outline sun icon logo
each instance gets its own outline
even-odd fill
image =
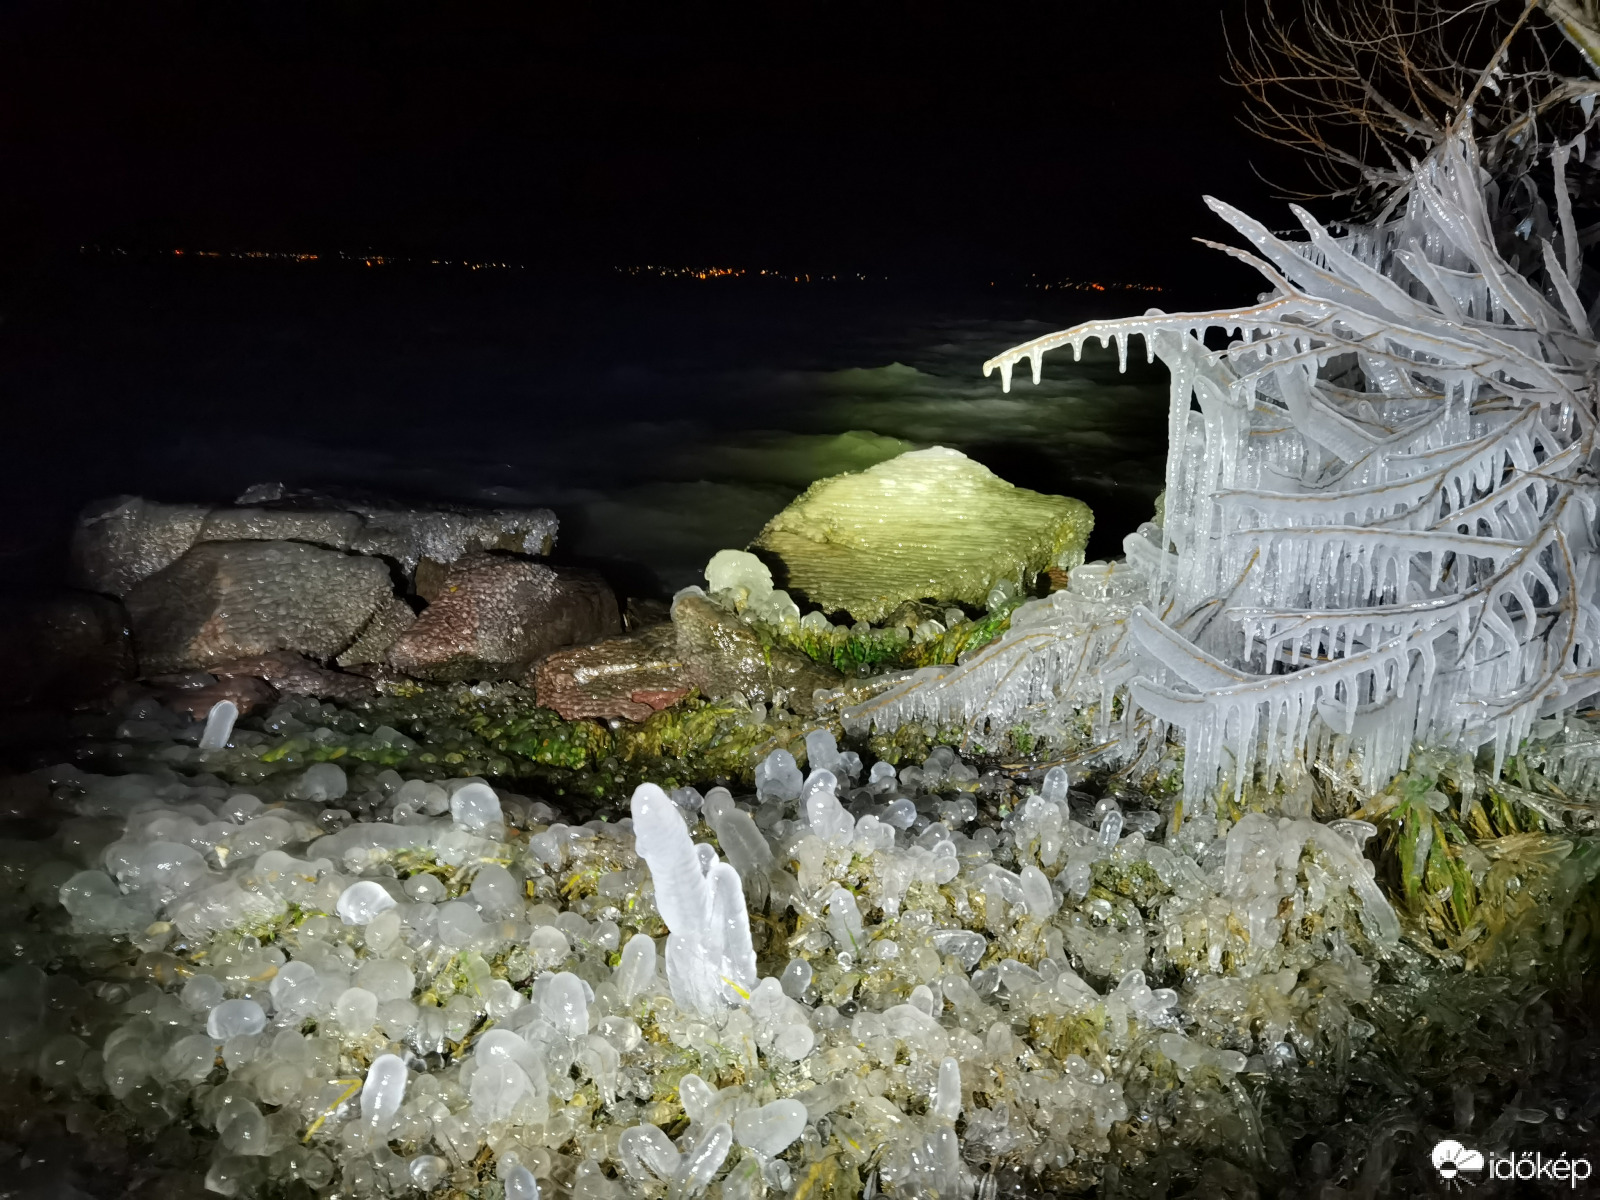
[[[1430,1157],[1432,1163],[1442,1180],[1451,1186],[1459,1188],[1463,1182],[1472,1183],[1471,1179],[1462,1180],[1462,1175],[1472,1175],[1483,1170],[1485,1163],[1483,1153],[1467,1148],[1457,1141],[1446,1139],[1439,1142],[1433,1147]]]

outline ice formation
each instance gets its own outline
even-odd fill
[[[1420,164],[1391,216],[1335,234],[1297,207],[1307,238],[1288,242],[1225,203],[1208,201],[1254,251],[1229,251],[1262,272],[1272,289],[1249,309],[1090,323],[1020,345],[985,364],[1009,388],[1014,367],[1026,360],[1037,380],[1046,351],[1115,340],[1122,360],[1135,336],[1172,371],[1165,519],[1126,539],[1127,563],[1073,572],[1069,594],[1022,606],[1009,634],[957,668],[934,669],[852,714],[882,726],[929,714],[975,726],[1010,724],[1034,705],[1101,706],[1103,722],[1115,692],[1129,700],[1122,741],[1182,730],[1188,799],[1206,800],[1219,779],[1234,790],[1304,764],[1310,747],[1354,754],[1373,792],[1404,766],[1413,744],[1470,749],[1492,744],[1498,764],[1540,717],[1577,704],[1600,687],[1595,501],[1587,477],[1596,417],[1591,381],[1600,357],[1571,275],[1544,246],[1552,294],[1544,295],[1500,256],[1491,222],[1494,199],[1469,132],[1456,134]],[[1233,339],[1214,349],[1204,339],[1219,328]],[[1563,207],[1563,244],[1578,237]]]
[[[316,763],[230,790],[213,775],[47,773],[58,806],[70,812],[49,877],[84,956],[127,944],[136,975],[81,995],[100,1015],[68,1036],[34,995],[76,996],[62,977],[15,965],[0,975],[10,1061],[115,1107],[192,1094],[212,1193],[255,1196],[273,1179],[348,1192],[465,1187],[492,1175],[507,1195],[764,1197],[853,1177],[890,1195],[984,1196],[986,1171],[1097,1173],[1113,1128],[1135,1116],[1138,1073],[1155,1063],[1206,1103],[1233,1112],[1229,1080],[1292,1053],[1344,1052],[1367,1035],[1349,1008],[1369,985],[1356,952],[1389,953],[1400,928],[1361,855],[1362,825],[1249,815],[1217,839],[1162,838],[1156,812],[1075,791],[1058,767],[1000,816],[979,817],[996,782],[944,746],[916,765],[866,764],[820,728],[806,737],[807,772],[782,748],[762,759],[752,792],[639,786],[629,819],[565,826],[547,809],[473,779],[438,785],[358,762],[336,781]]]

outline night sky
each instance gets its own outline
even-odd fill
[[[1243,279],[1187,239],[1222,232],[1199,199],[1207,190],[1259,211],[1271,192],[1250,173],[1273,155],[1235,123],[1241,96],[1224,82],[1223,7],[1200,3],[1096,4],[787,3],[728,6],[298,0],[162,3],[14,0],[0,9],[0,247],[13,274],[80,245],[348,250],[507,258],[566,269],[664,262],[970,277],[1041,272],[1168,283]]]

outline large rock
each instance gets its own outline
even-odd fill
[[[553,512],[542,508],[492,509],[410,507],[287,491],[277,484],[250,488],[234,506],[167,505],[125,495],[90,506],[80,515],[71,550],[79,584],[91,590],[122,596],[136,583],[174,562],[192,546],[208,542],[295,541],[387,559],[411,574],[424,560],[447,565],[470,553],[492,550],[541,555],[552,549],[559,524]]]
[[[1077,500],[1017,488],[954,449],[935,448],[907,453],[858,473],[840,475],[817,482],[769,522],[752,545],[779,558],[787,574],[783,584],[823,609],[877,623],[908,599],[953,602],[983,609],[992,586],[1006,579],[1028,588],[1040,571],[1081,562],[1093,520],[1089,507]]]
[[[613,638],[552,653],[538,663],[531,677],[538,703],[568,719],[621,718],[638,722],[686,697],[694,689],[689,666],[678,652],[676,628],[670,624],[659,624],[629,636]]]
[[[598,574],[580,569],[557,568],[521,559],[482,554],[465,557],[444,576],[431,604],[402,632],[389,651],[388,665],[416,678],[443,681],[519,678],[537,660],[557,648],[592,641],[622,632],[616,597]]]
[[[325,660],[350,647],[379,614],[389,611],[393,595],[390,571],[381,560],[288,541],[241,541],[197,544],[176,561],[134,585],[126,598],[139,665],[145,674],[204,669],[216,663],[286,650]]]
[[[164,504],[125,494],[90,506],[80,514],[70,547],[76,582],[92,591],[123,597],[134,584],[175,562],[197,541],[209,510],[206,506]]]
[[[843,680],[839,672],[787,647],[765,644],[751,627],[695,589],[687,589],[676,598],[671,611],[679,655],[688,663],[688,679],[707,696],[720,698],[739,692],[752,702],[768,702],[783,698],[797,713],[808,714],[814,710],[813,693],[818,689],[835,689]]]

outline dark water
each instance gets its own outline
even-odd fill
[[[73,512],[94,497],[128,491],[166,500],[229,500],[254,482],[359,488],[405,498],[554,506],[563,520],[560,555],[601,565],[628,594],[660,594],[693,581],[716,548],[741,546],[809,481],[934,443],[958,447],[1016,484],[1086,499],[1098,517],[1091,557],[1117,554],[1121,536],[1149,516],[1165,457],[1165,374],[1139,361],[1120,377],[1110,352],[1048,358],[1042,387],[1020,381],[1009,397],[981,373],[982,360],[1014,343],[1092,316],[1142,312],[1147,297],[901,288],[891,283],[783,284],[755,281],[609,281],[398,268],[88,262],[67,263],[14,298],[0,327],[0,369],[13,462],[3,478],[9,514],[0,548],[10,580],[37,580],[56,574]]]

